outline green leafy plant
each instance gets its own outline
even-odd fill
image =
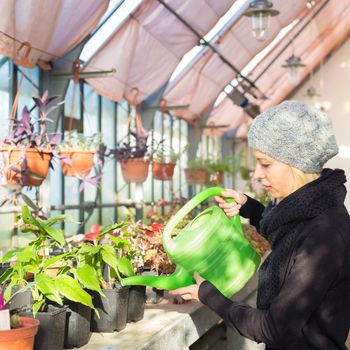
[[[96,151],[102,143],[102,133],[96,133],[89,135],[85,135],[80,133],[76,130],[69,131],[65,131],[63,139],[57,146],[58,151],[69,150],[89,150]]]
[[[193,170],[202,169],[206,169],[206,168],[208,164],[207,160],[199,158],[197,159],[196,159],[188,161],[187,166],[188,169]]]
[[[34,315],[39,311],[45,311],[48,301],[63,305],[63,297],[68,299],[88,306],[93,309],[92,299],[89,293],[87,293],[82,287],[99,289],[97,288],[92,277],[87,274],[82,275],[78,273],[76,268],[71,264],[61,263],[55,278],[49,276],[47,269],[57,264],[59,261],[64,262],[70,260],[76,255],[77,251],[69,251],[50,258],[46,253],[47,249],[54,247],[62,247],[66,244],[62,230],[54,226],[64,221],[71,220],[65,215],[59,215],[46,219],[36,217],[32,214],[27,205],[22,205],[22,213],[17,218],[17,227],[23,232],[29,232],[34,233],[35,237],[26,247],[14,249],[6,253],[2,259],[2,263],[12,261],[12,265],[0,277],[0,282],[3,286],[4,292],[4,298],[7,303],[15,294],[30,290],[34,301],[32,309]],[[20,287],[18,291],[13,293],[14,286]]]
[[[233,174],[233,164],[232,157],[227,157],[223,159],[200,159],[202,158],[192,160],[188,162],[188,166],[187,168],[190,173],[195,179],[200,177],[204,177],[206,181],[202,181],[208,186],[215,186],[220,185],[223,180],[223,173],[229,174]]]
[[[205,167],[208,171],[209,175],[216,172],[223,172],[228,174],[232,174],[233,172],[233,160],[231,156],[228,156],[222,159],[208,159],[205,163]]]
[[[154,140],[153,143],[152,147],[153,149],[152,154],[152,158],[154,162],[165,163],[176,163],[181,157],[183,153],[187,151],[188,147],[188,146],[184,147],[182,151],[180,152],[175,152],[175,150],[170,146],[165,143],[165,139],[158,142]]]
[[[121,236],[122,229],[127,225],[123,222],[103,227],[99,225],[93,225],[93,230],[81,237],[72,237],[70,241],[76,240],[77,247],[74,250],[74,255],[77,263],[78,279],[82,272],[88,277],[93,276],[98,285],[104,289],[108,289],[113,288],[114,284],[122,278],[131,276],[135,274],[131,261],[131,257],[130,253],[131,247],[130,243],[126,238]],[[83,283],[85,286],[88,281],[84,279]],[[100,292],[100,288],[97,290],[93,289]]]

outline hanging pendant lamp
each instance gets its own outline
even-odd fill
[[[320,95],[317,91],[315,87],[312,85],[307,88],[305,96],[311,98],[311,99],[314,98],[321,96]]]
[[[248,10],[244,14],[244,15],[252,18],[252,33],[255,38],[259,41],[264,41],[268,37],[269,21],[271,16],[275,16],[279,14],[279,11],[273,9],[273,3],[266,0],[255,0],[250,2]]]
[[[299,73],[299,69],[306,66],[303,62],[302,64],[301,58],[293,54],[285,61],[288,62],[284,65],[282,65],[283,68],[287,68],[288,72],[288,78],[291,84],[296,85],[299,83],[299,78],[300,80]]]

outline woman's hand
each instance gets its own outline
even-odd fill
[[[220,196],[215,196],[215,200],[216,200],[220,208],[223,209],[227,216],[230,217],[237,215],[242,206],[246,203],[247,199],[246,195],[242,193],[232,189],[226,189],[225,191],[220,194]],[[227,203],[223,197],[228,198],[232,198],[236,201],[232,203]]]
[[[199,288],[202,282],[205,281],[196,271],[194,274],[194,279],[196,280],[196,284],[180,288],[170,291],[169,292],[170,295],[179,295],[185,300],[194,300],[198,302],[200,302],[198,295]]]

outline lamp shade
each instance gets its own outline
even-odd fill
[[[284,65],[282,65],[283,68],[287,68],[288,72],[288,78],[291,84],[296,85],[298,84],[300,79],[299,74],[299,70],[301,67],[305,67],[306,65],[302,63],[301,58],[296,56],[293,54],[285,61],[288,62]]]
[[[255,38],[259,41],[264,41],[268,36],[268,32],[270,17],[278,15],[280,12],[272,8],[273,3],[266,0],[255,0],[250,3],[248,10],[244,14],[244,15],[252,18],[252,33]]]

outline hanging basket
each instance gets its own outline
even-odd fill
[[[8,184],[19,184],[23,186],[40,186],[47,175],[50,163],[53,155],[51,151],[44,151],[40,152],[35,148],[4,147],[0,149],[3,161],[3,168],[2,173],[6,176]]]
[[[123,177],[126,182],[130,182],[141,183],[145,181],[147,179],[150,161],[151,160],[146,160],[143,158],[133,158],[126,160],[122,160],[120,161],[122,172]]]
[[[203,168],[199,168],[195,169],[185,168],[187,169],[184,169],[187,182],[189,185],[204,184],[205,184],[208,176],[207,170]]]
[[[153,177],[158,180],[164,181],[168,181],[172,179],[173,178],[174,170],[176,163],[167,163],[157,162],[153,162],[152,165],[152,169]]]
[[[94,163],[94,159],[95,151],[87,150],[65,150],[58,153],[63,174],[66,176],[76,177],[80,177],[80,178],[88,176],[90,173]],[[67,159],[67,161],[64,160]]]

